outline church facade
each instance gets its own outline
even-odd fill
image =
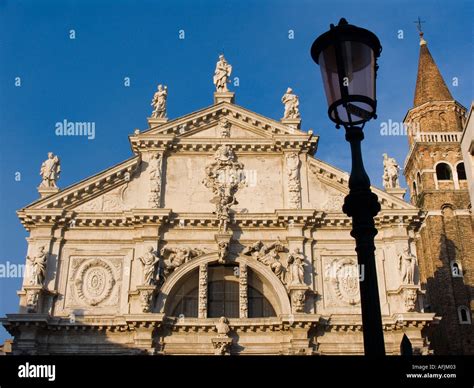
[[[28,270],[19,293],[20,313],[7,315],[1,322],[14,337],[13,354],[140,354],[267,355],[284,354],[319,355],[363,354],[359,285],[365,270],[358,267],[354,240],[350,235],[351,221],[342,211],[343,198],[348,192],[348,174],[314,157],[318,144],[318,136],[302,129],[297,97],[289,87],[282,99],[285,118],[275,121],[235,104],[235,94],[227,89],[227,78],[233,69],[221,55],[214,76],[214,104],[171,121],[166,116],[167,88],[160,85],[153,99],[154,110],[147,129],[129,135],[132,155],[128,160],[60,191],[56,186],[60,160],[51,153],[42,168],[41,198],[17,212],[28,233]],[[384,191],[374,187],[382,208],[376,219],[376,261],[385,343],[387,354],[399,354],[404,335],[410,340],[415,354],[429,354],[431,333],[439,327],[439,313],[425,308],[424,263],[420,255],[426,255],[419,242],[429,230],[426,226],[427,214],[416,201],[404,202],[402,189],[388,185]]]

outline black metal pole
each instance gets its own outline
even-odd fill
[[[346,126],[346,139],[351,145],[352,167],[349,182],[350,193],[345,197],[343,208],[344,213],[353,218],[351,236],[355,238],[357,256],[361,274],[360,281],[360,288],[364,346],[366,356],[380,356],[385,355],[385,351],[380,304],[375,261],[375,248],[374,239],[377,233],[375,226],[374,218],[380,210],[377,196],[370,190],[370,180],[364,168],[361,150],[361,142],[364,137],[362,127]]]

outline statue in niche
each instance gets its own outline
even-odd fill
[[[228,92],[227,83],[230,83],[229,77],[230,77],[232,70],[232,66],[226,61],[225,56],[221,54],[217,63],[216,64],[215,72],[214,73],[213,82],[216,87],[216,92]]]
[[[383,177],[383,184],[385,189],[398,188],[400,187],[399,182],[399,174],[400,168],[398,164],[394,158],[390,158],[385,152],[383,155],[384,160],[383,161],[384,172]]]
[[[299,100],[298,96],[294,94],[292,88],[289,87],[286,92],[283,96],[281,100],[285,107],[284,114],[284,119],[299,119],[300,117],[299,104]]]
[[[158,85],[157,92],[155,92],[151,105],[155,108],[154,109],[152,113],[152,118],[166,118],[166,110],[167,94],[168,94],[167,90],[167,86],[164,86],[164,88],[162,84]]]
[[[44,285],[45,275],[46,277],[46,272],[47,258],[48,254],[45,250],[45,246],[41,246],[38,253],[34,258],[27,256],[27,260],[31,263],[32,271],[30,281],[30,285],[40,286]]]
[[[304,268],[307,264],[304,261],[304,256],[300,249],[296,248],[295,250],[288,255],[288,263],[287,272],[288,276],[287,283],[289,285],[305,285],[304,278]]]
[[[402,280],[403,284],[414,284],[414,277],[417,259],[410,251],[407,247],[399,256],[399,270]]]
[[[156,271],[158,267],[159,261],[159,257],[155,254],[154,249],[151,245],[147,249],[147,253],[142,257],[138,258],[142,263],[144,267],[144,285],[154,285],[156,281]]]
[[[51,151],[48,154],[48,159],[41,164],[40,174],[42,178],[42,181],[39,188],[57,188],[56,182],[59,178],[61,170],[60,165],[60,161],[57,155],[54,155]]]

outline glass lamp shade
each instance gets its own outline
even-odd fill
[[[376,60],[381,51],[380,43],[377,37],[370,31],[347,24],[346,20],[342,18],[337,27],[331,25],[331,29],[316,39],[311,49],[312,58],[320,67],[328,104],[328,114],[331,120],[340,125],[360,125],[376,116],[376,75],[377,67]]]

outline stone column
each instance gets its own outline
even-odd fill
[[[239,312],[240,310],[239,318],[248,318],[248,269],[247,264],[241,263],[239,265]]]
[[[207,318],[207,303],[208,281],[208,267],[207,263],[200,265],[199,270],[199,282],[198,299],[198,318]]]

